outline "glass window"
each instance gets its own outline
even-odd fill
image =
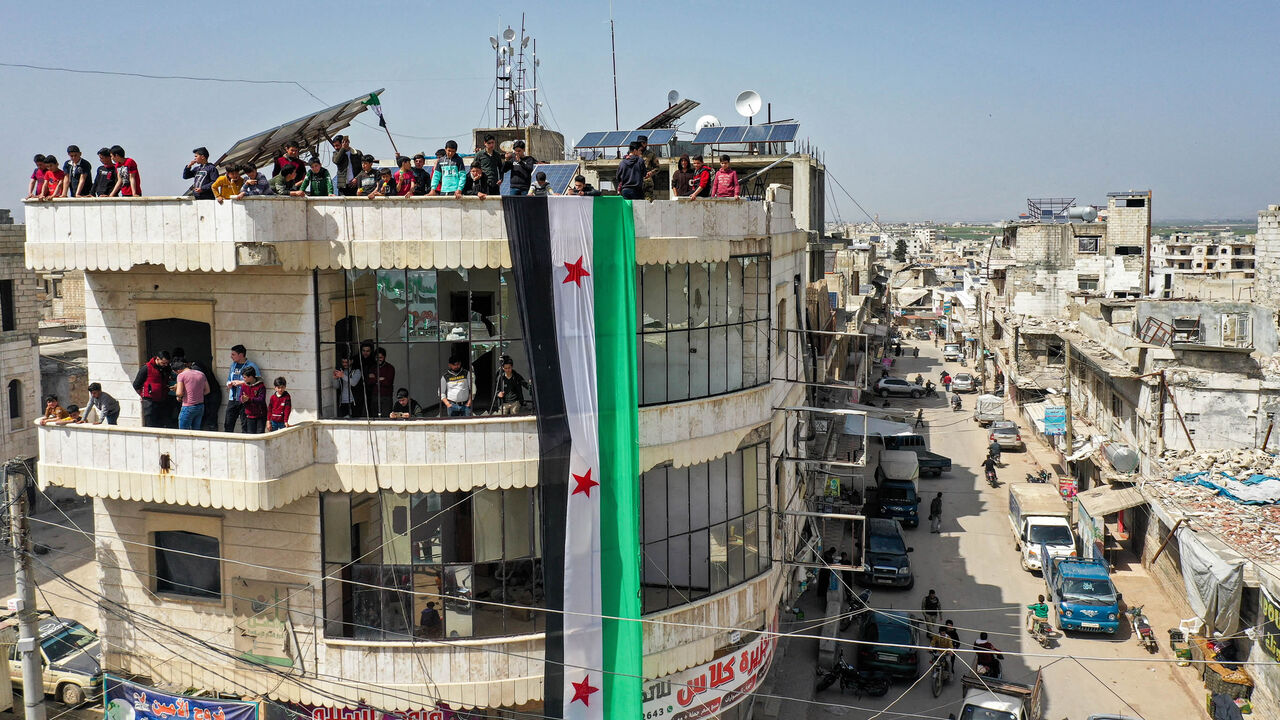
[[[760,481],[768,458],[768,444],[762,443],[743,448],[724,457],[687,468],[656,467],[641,476],[642,518],[644,532],[643,611],[652,612],[698,599],[753,578],[770,567],[767,532],[768,484]]]
[[[641,404],[650,405],[711,396],[755,386],[767,381],[768,345],[767,336],[755,337],[762,331],[768,333],[768,256],[732,257],[729,262],[640,267],[637,273],[640,311],[638,352]]]
[[[325,576],[325,615],[327,636],[375,640],[406,640],[412,637],[487,637],[540,631],[544,621],[538,609],[544,607],[538,534],[538,494],[532,489],[482,490],[466,493],[334,493],[322,494]]]
[[[217,538],[185,531],[163,531],[154,533],[154,545],[155,587],[157,593],[168,593],[193,597],[217,599],[221,597],[220,560],[219,542]]]

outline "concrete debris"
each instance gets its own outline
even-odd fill
[[[1280,352],[1258,360],[1263,374],[1268,379],[1280,379]]]
[[[1171,479],[1175,476],[1198,471],[1221,472],[1243,479],[1254,473],[1280,477],[1280,459],[1257,449],[1219,449],[1193,452],[1189,450],[1166,451],[1161,457],[1161,465],[1167,473],[1166,477],[1148,482],[1145,487],[1188,516],[1194,529],[1211,533],[1245,555],[1262,560],[1280,560],[1280,535],[1274,529],[1280,525],[1280,505],[1243,505],[1216,494],[1214,490],[1194,484],[1177,483]]]

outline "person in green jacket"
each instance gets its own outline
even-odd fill
[[[1045,601],[1044,595],[1039,595],[1037,602],[1026,606],[1031,612],[1028,615],[1028,622],[1027,627],[1029,632],[1034,632],[1036,623],[1043,621],[1047,621],[1049,608]]]
[[[329,172],[323,165],[318,157],[313,157],[310,162],[310,166],[300,188],[306,196],[317,197],[329,196],[335,194],[331,176]]]
[[[445,146],[445,156],[437,159],[431,180],[432,188],[429,195],[435,196],[452,194],[456,197],[461,197],[467,171],[462,159],[457,153],[457,142],[451,139]]]

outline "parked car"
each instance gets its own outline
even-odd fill
[[[963,353],[959,344],[949,343],[945,345],[944,344],[943,353],[944,360],[957,362],[961,360]]]
[[[926,340],[930,339],[929,331],[926,328],[918,327],[914,329],[913,334],[916,339],[922,340]]]
[[[38,629],[39,648],[44,669],[44,693],[53,695],[63,704],[69,707],[77,707],[87,702],[99,702],[103,691],[101,664],[101,644],[97,635],[75,620],[61,618],[48,611],[40,611]],[[21,690],[23,685],[22,666],[17,644],[17,613],[8,613],[0,624],[0,643],[9,644],[10,674],[15,689]]]
[[[862,671],[879,671],[898,678],[914,678],[918,672],[918,651],[913,647],[920,644],[915,620],[905,611],[878,611],[867,614],[860,628],[859,638],[864,644],[858,644],[858,669]]]
[[[975,378],[969,373],[958,373],[952,377],[951,388],[953,392],[974,392],[977,390]]]
[[[910,590],[915,584],[908,555],[915,549],[906,545],[901,525],[897,520],[889,518],[867,518],[866,523],[866,546],[864,552],[864,563],[868,569],[857,576],[857,580],[864,584],[878,584],[903,587]]]
[[[881,379],[876,383],[875,390],[876,394],[881,397],[892,395],[909,396],[913,398],[919,398],[923,396],[924,392],[924,388],[920,385],[903,379],[890,377]]]
[[[992,423],[988,442],[998,442],[1002,449],[1025,450],[1025,445],[1020,435],[1020,429],[1015,421],[1001,420]]]

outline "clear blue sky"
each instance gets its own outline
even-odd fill
[[[1275,3],[1107,2],[1092,3],[733,2],[617,3],[618,76],[622,124],[632,128],[663,108],[669,88],[704,103],[698,110],[734,122],[733,99],[741,89],[755,89],[824,151],[828,170],[868,209],[885,219],[984,220],[1014,217],[1029,196],[1078,196],[1082,202],[1104,202],[1106,191],[1152,188],[1156,218],[1256,218],[1257,211],[1280,200],[1280,136],[1277,132],[1280,6]],[[0,61],[144,73],[294,80],[331,103],[380,87],[391,130],[430,139],[397,139],[401,150],[433,150],[490,116],[493,57],[486,38],[525,13],[530,32],[538,41],[547,123],[570,138],[613,126],[607,3],[574,1],[517,3],[411,2],[193,3],[165,1],[109,5],[51,1],[10,6],[0,27]],[[34,153],[53,153],[64,161],[66,144],[77,143],[90,157],[99,146],[121,144],[140,165],[145,194],[178,193],[190,148],[206,144],[216,157],[237,140],[322,107],[297,87],[107,77],[0,67],[4,99],[0,130],[12,143],[0,162],[6,206],[19,211]],[[389,156],[386,138],[372,128],[354,127],[355,146]],[[845,220],[863,216],[837,189],[836,205]]]

